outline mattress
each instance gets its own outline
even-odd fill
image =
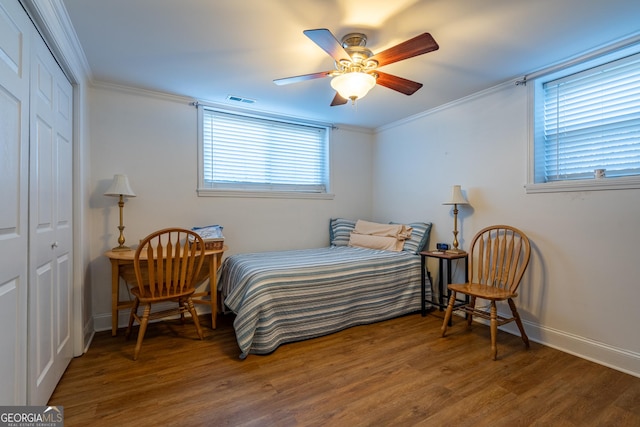
[[[349,327],[381,321],[420,310],[421,280],[419,255],[404,251],[396,252],[344,246],[332,247],[323,248],[231,255],[223,263],[218,284],[225,306],[235,314],[234,327],[242,359],[249,354],[266,354],[272,352],[281,344],[326,335]]]

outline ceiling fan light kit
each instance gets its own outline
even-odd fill
[[[353,103],[363,97],[377,84],[410,96],[423,86],[420,83],[378,71],[376,68],[439,49],[438,45],[429,33],[424,33],[377,54],[365,47],[367,40],[366,35],[359,33],[351,33],[344,36],[340,43],[328,29],[304,30],[304,34],[308,37],[335,60],[335,70],[326,71],[274,80],[275,84],[282,85],[332,76],[331,86],[337,92],[330,106],[346,104],[350,99]]]
[[[349,99],[353,102],[364,97],[376,84],[376,79],[373,75],[362,72],[349,72],[349,73],[338,75],[331,80],[331,87],[338,92],[342,98]]]

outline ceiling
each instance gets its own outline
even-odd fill
[[[377,128],[475,93],[640,32],[640,2],[635,0],[267,0],[63,0],[91,68],[92,80],[152,90],[238,108],[248,104],[226,100],[229,95],[256,100],[251,109],[329,123]],[[339,41],[344,34],[356,31],[365,33],[370,41],[366,45],[375,53],[425,32],[430,32],[440,46],[439,50],[382,67],[381,71],[423,83],[420,90],[410,97],[378,85],[355,105],[329,106],[335,94],[328,78],[281,86],[274,85],[273,79],[332,70],[334,60],[303,34],[303,29],[328,28]]]

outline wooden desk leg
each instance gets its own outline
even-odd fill
[[[422,317],[426,317],[426,285],[425,281],[426,279],[425,274],[426,276],[425,269],[426,268],[425,261],[425,256],[421,254],[421,313]]]
[[[209,279],[210,293],[211,315],[211,319],[212,329],[216,329],[217,309],[217,281],[218,259],[218,254],[212,254],[210,262],[210,275]]]
[[[446,289],[446,299],[444,300],[448,301],[449,300],[451,296],[451,292],[449,291],[448,286],[451,282],[452,259],[447,259],[446,263],[447,269],[447,280],[444,286]],[[452,317],[454,316],[451,316],[448,323],[448,326],[452,326]]]
[[[111,305],[112,310],[112,336],[117,336],[118,320],[119,284],[119,268],[118,261],[112,259],[111,262],[112,289],[111,296],[112,301]]]
[[[439,258],[439,277],[438,288],[439,296],[438,294],[439,307],[439,311],[442,311],[445,306],[445,301],[448,302],[444,297],[444,288],[447,286],[444,282],[443,267],[446,261],[442,258]]]

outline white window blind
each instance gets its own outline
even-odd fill
[[[640,53],[558,79],[543,84],[544,110],[543,122],[544,158],[536,157],[536,162],[543,162],[544,182],[594,178],[594,169],[606,169],[607,178],[640,174]]]
[[[241,115],[204,108],[202,114],[202,158],[203,188],[255,191],[299,192],[323,193],[327,191],[328,178],[327,161],[327,127],[286,122],[265,118]]]

